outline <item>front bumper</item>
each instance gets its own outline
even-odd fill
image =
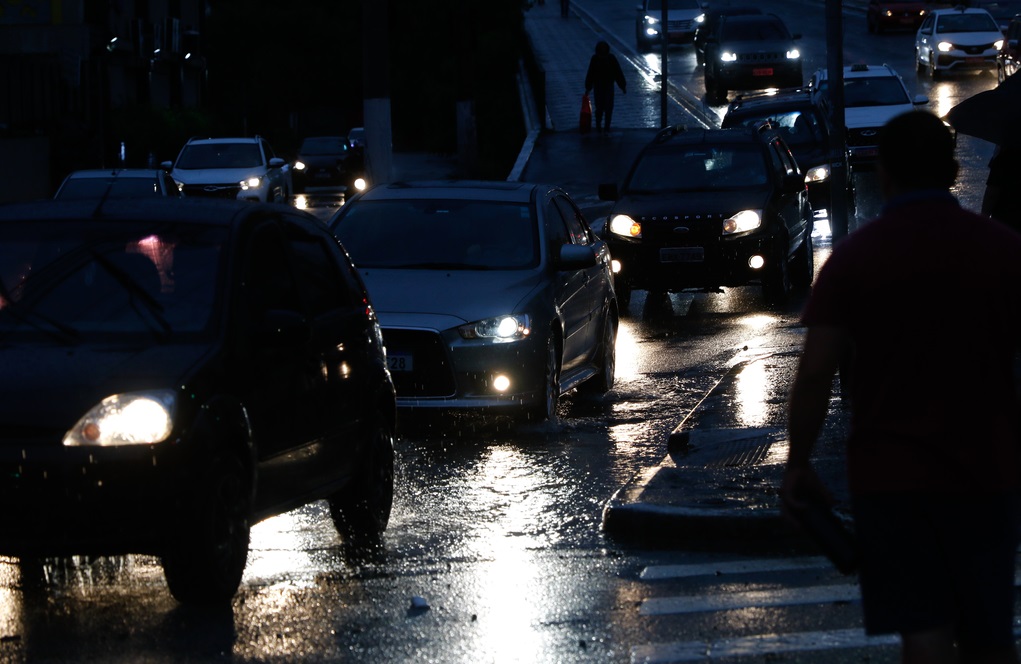
[[[131,553],[158,554],[172,535],[171,524],[183,506],[187,488],[194,485],[181,460],[180,449],[162,445],[106,448],[27,447],[21,450],[5,445],[0,454],[0,555],[110,555]]]
[[[767,62],[739,62],[729,63],[718,68],[716,78],[716,84],[730,90],[757,90],[769,88],[799,87],[803,82],[800,62],[795,60],[796,64]]]
[[[675,292],[685,290],[709,290],[727,286],[741,286],[759,280],[772,266],[771,261],[775,254],[776,238],[773,234],[759,232],[752,235],[725,238],[719,237],[700,244],[674,245],[652,244],[615,238],[608,241],[612,257],[621,264],[621,270],[617,277],[629,283],[632,288],[643,290],[659,290]],[[754,256],[762,256],[766,263],[757,270],[749,266],[749,260]]]
[[[996,59],[998,51],[994,49],[986,49],[978,53],[969,53],[964,50],[954,50],[936,53],[935,65],[936,71],[967,70],[995,70],[997,65]]]

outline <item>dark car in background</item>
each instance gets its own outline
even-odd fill
[[[704,64],[705,44],[709,35],[715,31],[717,25],[722,17],[727,16],[746,14],[762,14],[761,8],[752,6],[725,6],[721,7],[711,7],[706,13],[703,21],[697,28],[693,42],[697,64]]]
[[[801,54],[796,44],[801,35],[791,33],[781,18],[773,14],[745,14],[721,17],[714,32],[706,35],[703,75],[707,98],[713,103],[725,103],[730,90],[758,90],[799,86],[803,83]]]
[[[812,215],[803,175],[789,149],[776,132],[769,128],[689,129],[680,126],[665,128],[640,152],[621,186],[610,182],[599,187],[600,198],[613,201],[603,232],[619,270],[615,281],[617,295],[623,309],[634,289],[658,292],[709,291],[758,282],[768,303],[786,301],[793,286],[808,286],[813,278]]]
[[[831,194],[831,175],[835,164],[841,165],[839,171],[844,179],[840,187],[847,195],[847,210],[855,210],[854,177],[849,162],[845,141],[838,141],[843,147],[837,155],[831,148],[833,132],[827,113],[813,100],[809,88],[782,89],[775,93],[750,93],[737,96],[730,104],[721,124],[722,128],[741,127],[758,127],[767,121],[783,139],[804,173],[811,205],[816,219],[829,217]]]
[[[1008,30],[1008,26],[1013,18],[1021,13],[1021,0],[970,0],[967,6],[983,9],[989,12],[996,22],[1005,36]]]
[[[539,422],[554,417],[559,396],[572,388],[601,395],[613,387],[618,316],[606,243],[593,233],[575,202],[556,186],[515,182],[439,181],[377,185],[343,206],[328,224],[360,270],[377,308],[400,410],[413,415],[462,410],[492,414],[522,414]]]
[[[136,198],[169,197],[178,198],[182,195],[177,185],[165,170],[126,168],[122,169],[89,169],[74,171],[65,178],[53,197],[58,200],[97,200],[105,198]]]
[[[693,42],[699,24],[704,20],[705,9],[701,0],[640,0],[636,8],[636,44],[639,52],[647,52],[661,45],[665,33],[668,44],[676,43],[684,44]],[[664,1],[666,2],[668,24],[665,30],[661,24],[662,20]]]
[[[1021,14],[1010,21],[1007,28],[1003,45],[997,55],[997,74],[998,82],[1002,83],[1008,76],[1014,75],[1017,71],[1021,62],[1021,25]]]
[[[300,146],[292,168],[292,184],[294,193],[315,193],[340,192],[350,196],[364,190],[366,186],[364,162],[362,152],[351,147],[349,140],[346,136],[318,136],[305,138]]]
[[[921,0],[870,0],[866,9],[866,20],[867,28],[870,33],[881,33],[889,31],[912,31],[917,30],[927,14],[930,4]]]
[[[386,368],[380,330],[364,286],[339,243],[315,217],[280,206],[235,201],[111,199],[103,203],[50,201],[0,207],[0,475],[0,554],[19,557],[142,554],[160,556],[170,592],[183,603],[228,605],[243,576],[252,524],[312,501],[326,498],[335,524],[347,547],[377,546],[388,522],[393,494],[394,389]]]

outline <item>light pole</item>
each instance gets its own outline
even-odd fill
[[[848,178],[854,175],[847,172],[845,118],[843,76],[843,53],[842,0],[826,0],[827,64],[828,95],[830,103],[829,112],[833,131],[830,137],[830,200],[828,212],[833,242],[837,242],[848,233],[848,195],[847,184]]]

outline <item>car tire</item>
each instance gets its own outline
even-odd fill
[[[591,395],[604,395],[612,389],[615,381],[615,358],[616,324],[612,316],[608,312],[604,317],[603,329],[597,352],[598,359],[596,375],[579,386],[579,391]]]
[[[915,59],[916,69],[917,74],[922,74],[926,73],[927,68],[927,64],[922,58],[920,53],[916,48],[916,55]]]
[[[814,260],[813,245],[811,229],[809,228],[801,245],[796,251],[792,260],[791,279],[792,286],[801,289],[807,289],[810,287],[814,277]]]
[[[379,545],[390,518],[394,494],[394,435],[393,426],[382,413],[376,411],[367,423],[367,447],[362,467],[356,471],[356,478],[352,484],[328,497],[331,518],[346,547],[356,549],[368,549]]]
[[[227,605],[236,593],[241,581],[248,556],[251,512],[251,479],[240,460],[232,455],[226,454],[212,461],[197,493],[187,506],[173,543],[162,557],[163,570],[171,594],[181,603],[202,606]]]
[[[527,408],[526,415],[529,420],[536,422],[543,422],[555,419],[556,415],[556,410],[560,395],[559,378],[560,365],[557,345],[553,336],[547,338],[542,381],[543,398],[537,403]]]
[[[768,305],[782,305],[788,301],[792,290],[790,270],[791,266],[785,250],[786,242],[777,242],[777,248],[774,252],[774,257],[762,278],[762,294]]]
[[[931,80],[935,81],[940,79],[942,75],[936,66],[934,57],[931,55],[928,64],[928,73]]]

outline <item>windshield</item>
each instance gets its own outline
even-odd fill
[[[860,78],[844,78],[844,102],[846,108],[857,107],[910,104],[911,101],[901,82],[893,77],[864,77]]]
[[[339,217],[332,229],[358,267],[426,269],[498,270],[525,269],[537,266],[539,258],[538,227],[528,204],[462,200],[397,200],[393,201],[363,201],[352,204]]]
[[[61,331],[68,339],[98,335],[191,333],[210,332],[218,306],[216,302],[225,230],[198,225],[135,223],[110,224],[90,220],[67,222],[8,222],[0,225],[0,335],[16,332],[33,333]]]
[[[702,9],[698,0],[668,0],[667,7],[668,10],[691,10]],[[662,0],[648,0],[648,12],[661,11],[663,6]]]
[[[254,143],[203,143],[188,145],[183,149],[175,167],[179,169],[191,170],[196,169],[222,169],[259,167],[263,164],[261,152],[258,145]]]
[[[632,193],[652,193],[686,191],[701,191],[759,186],[767,183],[767,168],[762,151],[757,146],[735,145],[717,146],[693,146],[680,150],[650,152],[639,160],[631,176],[627,189]]]
[[[761,20],[757,17],[752,16],[746,17],[741,16],[729,19],[724,22],[721,29],[721,41],[752,41],[785,40],[790,39],[789,33],[782,23],[770,19]]]
[[[340,137],[324,137],[322,138],[313,138],[305,139],[301,145],[299,153],[303,155],[336,155],[346,153],[349,148],[347,139]]]
[[[941,16],[937,24],[936,33],[983,32],[996,32],[1000,30],[992,18],[988,13],[969,13],[967,14],[953,14]]]
[[[163,195],[158,184],[154,179],[144,178],[128,178],[120,177],[100,178],[72,178],[67,180],[57,193],[56,198],[62,200],[99,199],[105,195],[110,198],[143,198]]]

